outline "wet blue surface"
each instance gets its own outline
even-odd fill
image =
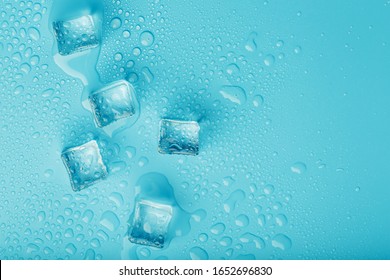
[[[360,259],[390,259],[390,181],[389,177],[390,63],[390,4],[386,1],[251,1],[91,1],[11,1],[3,0],[0,6],[0,259]],[[157,202],[162,198],[174,208],[163,249],[131,243],[128,236],[135,199],[145,198]],[[139,106],[133,116],[102,128],[97,127],[88,100],[90,93],[120,79],[128,80],[134,87]],[[60,154],[67,148],[81,145],[91,140],[97,140],[108,171],[108,177],[78,192],[73,191]],[[53,27],[53,21],[75,18],[93,14],[101,35],[99,46],[65,56],[59,54]],[[159,122],[163,119],[198,121],[200,127],[198,156],[162,154],[158,152]]]

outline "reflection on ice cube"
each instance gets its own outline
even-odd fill
[[[59,54],[64,55],[68,55],[86,50],[97,47],[100,43],[100,35],[98,27],[94,19],[91,15],[86,15],[78,18],[62,21],[62,20],[54,22],[53,26],[57,42]]]
[[[74,191],[79,191],[91,185],[97,181],[106,177],[107,175],[107,170],[102,158],[97,142],[94,139],[80,146],[70,148],[64,151],[61,156],[65,166],[66,166],[70,179],[72,187]]]
[[[138,244],[162,248],[164,245],[170,222],[172,218],[172,207],[169,205],[157,203],[151,201],[145,200],[139,200],[141,201],[136,201],[132,224],[130,225],[129,232],[129,238],[130,242]]]
[[[103,127],[108,125],[120,119],[131,117],[135,114],[136,107],[135,90],[131,84],[124,80],[120,80],[107,85],[99,90],[92,93],[89,98],[92,109],[96,122],[99,127]]]
[[[198,123],[194,121],[180,121],[176,120],[162,119],[160,122],[160,126],[159,147],[158,152],[165,154],[172,154],[193,155],[197,155],[199,151],[199,132],[200,128]]]

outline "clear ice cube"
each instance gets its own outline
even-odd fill
[[[126,118],[130,117],[135,114],[136,103],[135,91],[132,85],[128,82],[124,80],[120,80],[105,86],[97,91],[92,93],[89,98],[96,122],[99,127],[103,127],[108,125],[120,119]]]
[[[94,19],[91,15],[86,15],[77,18],[63,21],[62,20],[54,22],[53,26],[57,42],[59,54],[64,56],[90,49],[98,46],[100,42],[100,37],[98,27]]]
[[[162,119],[160,122],[160,126],[159,147],[158,151],[163,154],[170,154],[193,155],[197,155],[199,151],[199,132],[200,128],[198,123],[194,121],[182,121],[166,119]]]
[[[97,142],[94,139],[80,146],[70,148],[64,151],[61,156],[69,175],[73,191],[79,191],[86,188],[101,179],[105,178],[107,175],[107,169],[103,161]]]
[[[162,248],[164,245],[170,222],[172,218],[172,207],[169,205],[157,203],[151,201],[145,200],[137,200],[135,206],[132,223],[129,230],[129,238],[130,242],[138,244]]]

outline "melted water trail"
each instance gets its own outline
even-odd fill
[[[53,33],[53,37],[57,38],[53,28],[53,23],[58,22],[64,22],[63,26],[69,26],[68,21],[85,17],[90,17],[93,24],[94,31],[97,35],[97,37],[98,45],[93,47],[83,49],[64,55],[59,53],[59,43],[55,38],[52,51],[55,63],[66,73],[71,76],[81,80],[84,86],[84,89],[81,95],[81,101],[83,105],[87,110],[91,111],[88,100],[89,93],[101,87],[102,85],[99,75],[96,69],[97,62],[99,57],[101,46],[101,36],[103,13],[103,6],[101,0],[70,0],[64,1],[58,0],[54,2],[49,19],[49,28]],[[75,26],[80,28],[74,32],[76,36],[86,31],[89,27],[84,27],[81,22],[81,25]],[[85,38],[84,33],[74,42],[85,42],[91,38]]]

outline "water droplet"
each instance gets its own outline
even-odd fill
[[[139,56],[141,53],[141,49],[137,47],[136,46],[133,50],[133,55],[135,56]]]
[[[207,216],[207,212],[206,211],[202,209],[199,209],[193,213],[192,216],[191,216],[194,221],[199,222],[203,221],[206,217]]]
[[[271,243],[273,247],[282,250],[287,250],[291,248],[292,244],[291,239],[286,236],[287,235],[281,234],[277,234],[272,238],[272,242]]]
[[[128,158],[131,159],[136,155],[136,148],[132,146],[129,146],[125,147],[125,152]]]
[[[142,73],[144,77],[146,82],[149,83],[150,83],[154,80],[154,76],[153,74],[148,67],[144,67],[141,69],[141,73]]]
[[[286,216],[282,214],[278,214],[275,218],[275,223],[279,226],[281,227],[286,225],[288,221]]]
[[[146,46],[151,46],[154,42],[154,35],[149,31],[145,31],[141,33],[139,38],[140,40],[141,45]]]
[[[231,64],[229,64],[226,68],[226,73],[230,75],[238,75],[240,71],[240,68],[236,65],[238,64],[233,63]]]
[[[66,245],[65,250],[68,254],[73,255],[77,252],[77,249],[74,244],[70,243]]]
[[[49,178],[53,175],[54,171],[52,169],[48,169],[44,171],[44,176],[47,178]]]
[[[100,220],[100,224],[109,230],[113,232],[113,231],[117,230],[120,224],[120,221],[116,214],[111,211],[107,211],[103,213]]]
[[[246,227],[249,223],[249,219],[246,215],[242,214],[238,216],[237,215],[235,222],[236,225],[240,227]]]
[[[52,96],[54,93],[54,89],[50,88],[45,90],[42,92],[42,97],[46,98]]]
[[[83,215],[82,217],[82,221],[86,223],[87,223],[91,222],[92,218],[93,220],[94,214],[91,210],[86,210]]]
[[[263,105],[264,101],[263,97],[260,95],[255,95],[253,98],[253,102],[252,100],[254,107],[259,107]]]
[[[46,216],[45,212],[44,211],[40,211],[37,213],[38,221],[39,222],[41,222],[45,220]]]
[[[147,258],[151,255],[151,251],[147,248],[144,247],[139,250],[139,255],[145,258]]]
[[[272,185],[270,184],[266,184],[268,185],[265,185],[263,190],[265,194],[269,195],[273,193],[275,189],[276,188]]]
[[[194,247],[190,249],[190,258],[193,260],[208,260],[209,258],[209,257],[206,251],[203,249],[199,247]]]
[[[119,52],[114,55],[114,60],[118,62],[122,60],[123,59],[123,55]]]
[[[302,162],[297,162],[293,164],[290,169],[291,169],[292,172],[296,174],[303,174],[306,170],[307,169],[306,165]]]
[[[300,46],[296,46],[294,49],[294,53],[297,54],[301,53],[302,49]]]
[[[35,27],[31,27],[28,29],[28,33],[31,38],[35,41],[41,40],[40,39],[41,35],[39,31]]]
[[[115,30],[121,27],[122,23],[121,19],[117,17],[116,17],[112,19],[110,23],[110,27],[114,30]]]
[[[27,245],[26,251],[28,254],[37,253],[39,250],[40,249],[39,246],[38,246],[34,244],[31,243]]]
[[[95,255],[96,255],[94,250],[93,249],[89,249],[85,252],[84,259],[85,260],[95,260]]]
[[[138,165],[141,167],[143,167],[149,163],[149,162],[148,158],[144,157],[141,157],[138,162]]]
[[[16,95],[20,94],[24,91],[24,87],[21,85],[17,86],[14,90],[14,94]]]
[[[267,66],[271,66],[273,65],[275,61],[275,57],[272,55],[271,54],[267,55],[264,59],[264,64]]]
[[[124,30],[126,31],[123,31],[122,35],[124,38],[128,38],[132,35],[131,34],[129,30]]]
[[[219,242],[220,244],[221,245],[225,247],[230,246],[232,243],[232,238],[226,236],[222,238],[221,239]]]
[[[229,213],[235,209],[237,202],[243,200],[245,197],[245,193],[241,190],[235,190],[224,203],[223,206],[226,213]]]
[[[206,242],[208,239],[208,235],[204,233],[200,233],[198,237],[199,241],[204,242]]]
[[[223,223],[217,223],[215,224],[211,227],[210,232],[216,235],[220,235],[221,234],[225,231],[226,227]]]
[[[256,51],[257,47],[257,45],[255,41],[256,37],[257,37],[257,33],[256,32],[252,32],[248,37],[247,42],[246,40],[245,48],[247,51],[252,52]]]
[[[219,91],[220,94],[226,99],[234,103],[239,104],[243,104],[246,102],[247,98],[246,93],[244,89],[238,86],[222,86]]]
[[[123,197],[120,193],[116,192],[114,192],[110,194],[109,199],[115,203],[117,207],[119,207],[123,205],[124,201]]]
[[[238,239],[243,243],[249,243],[253,242],[255,246],[257,249],[261,249],[265,248],[265,243],[263,239],[258,236],[248,232],[244,234]]]

